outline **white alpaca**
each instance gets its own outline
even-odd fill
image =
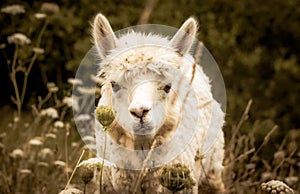
[[[164,193],[173,193],[160,184],[157,177],[157,172],[161,169],[156,164],[169,157],[182,148],[188,135],[193,134],[188,145],[174,158],[167,164],[181,163],[189,168],[195,184],[192,188],[183,190],[178,193],[215,193],[222,192],[224,188],[221,178],[223,167],[222,163],[224,155],[224,139],[222,129],[224,121],[224,115],[218,103],[213,99],[209,80],[199,65],[195,64],[195,60],[189,53],[192,46],[197,29],[197,24],[194,18],[189,18],[171,40],[165,37],[131,32],[120,37],[116,37],[107,19],[99,13],[94,20],[93,31],[93,37],[99,55],[101,59],[101,70],[99,74],[104,80],[101,90],[101,98],[98,105],[111,105],[116,113],[116,119],[111,125],[108,134],[108,138],[106,159],[125,164],[124,169],[116,167],[106,167],[103,175],[104,183],[104,193],[134,193]],[[96,130],[96,140],[99,154],[103,148],[103,134],[102,130]],[[142,156],[143,151],[156,148],[163,144],[166,148],[156,152],[147,152],[146,156]],[[144,172],[128,169],[141,169],[142,166],[148,169]],[[129,151],[120,152],[120,148],[125,148]],[[150,168],[152,163],[155,168]],[[137,149],[141,152],[133,152]]]

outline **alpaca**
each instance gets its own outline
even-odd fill
[[[197,30],[197,21],[193,18],[188,18],[171,40],[154,34],[145,34],[133,31],[119,37],[115,35],[107,19],[102,14],[98,14],[95,18],[93,25],[92,33],[97,52],[97,56],[101,59],[99,76],[103,81],[101,89],[101,96],[98,105],[111,106],[116,113],[115,119],[107,131],[108,138],[107,143],[107,151],[104,158],[117,164],[104,168],[103,181],[103,187],[104,193],[174,193],[159,183],[158,173],[164,165],[173,164],[182,164],[189,169],[191,178],[194,182],[190,188],[185,188],[177,193],[222,193],[225,189],[221,178],[223,167],[222,163],[224,155],[224,136],[222,130],[224,115],[219,103],[212,97],[210,82],[201,67],[189,53],[193,44]],[[100,124],[96,122],[96,140],[98,157],[102,157],[104,133],[100,128]]]

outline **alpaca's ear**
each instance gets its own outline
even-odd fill
[[[197,25],[197,21],[193,18],[192,17],[187,20],[184,23],[172,39],[171,42],[171,46],[178,52],[183,55],[187,53],[191,48],[192,44],[193,46],[194,39],[196,35],[198,27]]]
[[[116,37],[106,17],[103,15],[99,13],[95,18],[94,21],[92,28],[92,33],[94,41],[94,45],[95,44],[100,55],[103,59],[108,53],[109,55],[110,50],[114,49],[116,46]]]

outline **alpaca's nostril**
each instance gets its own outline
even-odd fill
[[[147,115],[147,113],[151,110],[148,108],[142,108],[138,109],[134,109],[130,110],[131,115],[133,115],[133,116],[138,118],[142,118]]]
[[[149,109],[144,109],[143,112],[143,116],[145,116],[149,111]]]
[[[135,111],[134,111],[130,111],[131,114],[135,117],[141,118],[140,117]]]

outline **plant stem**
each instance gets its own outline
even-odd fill
[[[13,101],[17,106],[18,116],[21,116],[21,108],[22,104],[21,102],[19,90],[16,78],[16,66],[18,55],[18,51],[19,47],[16,43],[16,47],[14,53],[12,65],[12,70],[11,75],[10,77],[13,84],[14,89],[15,93],[16,99],[13,100]]]
[[[64,189],[65,190],[66,190],[70,183],[76,171],[76,169],[77,169],[80,162],[86,150],[84,149],[81,154],[79,158],[73,171],[70,178],[69,179]]]
[[[67,180],[69,179],[68,170],[69,163],[68,160],[68,143],[69,129],[69,125],[66,125],[65,141],[65,153],[66,167],[66,176]]]
[[[87,184],[85,182],[84,185],[84,192],[82,193],[86,194],[86,188]]]
[[[100,188],[100,194],[103,194],[102,179],[103,175],[104,161],[105,155],[106,153],[107,133],[106,134],[107,129],[108,128],[104,127],[104,136],[105,134],[104,139],[104,146],[103,151],[102,162],[100,170],[100,178],[99,176],[100,180],[100,184],[99,182],[100,186],[99,184]]]
[[[149,20],[151,14],[157,1],[155,0],[148,0],[146,3],[144,10],[140,18],[139,23],[140,24],[147,24]]]
[[[23,104],[24,99],[26,91],[28,81],[28,77],[33,66],[36,59],[37,59],[38,55],[37,53],[34,53],[33,57],[31,59],[28,67],[24,73],[24,78],[23,83],[22,92],[20,100],[21,104]],[[46,19],[42,28],[39,34],[37,39],[36,46],[37,48],[40,47],[41,40],[44,33],[49,22],[48,23],[48,19]]]
[[[35,52],[33,56],[31,59],[30,63],[28,67],[25,71],[24,74],[24,78],[23,83],[22,92],[20,100],[21,104],[23,104],[24,99],[27,86],[28,81],[28,77],[34,63],[37,57],[37,55]]]
[[[50,21],[46,18],[45,22],[38,36],[37,40],[36,47],[39,47],[41,42],[42,36],[44,33],[49,22]]]
[[[147,169],[149,168],[146,168],[147,162],[149,161],[152,154],[155,148],[159,143],[158,137],[155,137],[151,145],[150,150],[147,155],[147,156],[143,162],[142,168],[139,174],[136,182],[135,183],[134,187],[133,194],[136,194],[137,192],[138,187],[140,184],[142,180],[146,175],[147,173]]]
[[[39,109],[37,110],[41,110],[41,109],[43,105],[44,104],[49,100],[52,94],[53,93],[49,92],[48,93],[45,98],[40,101],[37,108]]]

